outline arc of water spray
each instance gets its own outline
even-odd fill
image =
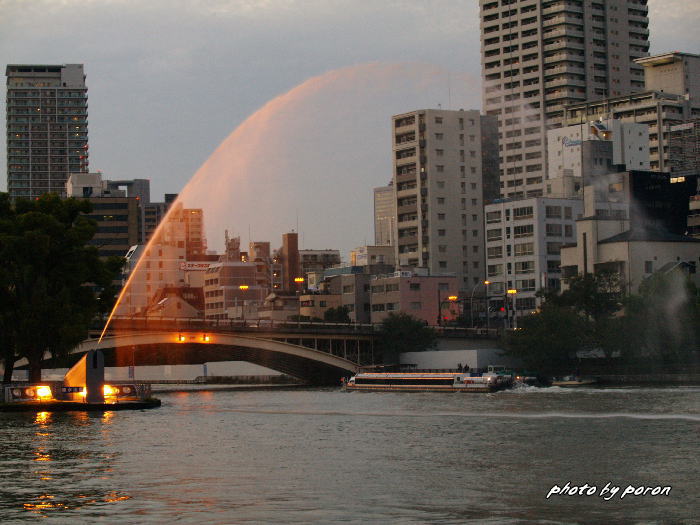
[[[417,86],[427,88],[443,69],[432,65],[415,63],[390,64],[384,63],[369,63],[350,66],[333,70],[311,78],[269,101],[239,125],[219,146],[215,151],[201,166],[186,185],[172,204],[147,243],[141,256],[130,273],[126,282],[118,296],[114,306],[107,319],[99,338],[98,343],[102,341],[119,307],[129,290],[136,275],[140,270],[151,249],[154,242],[159,239],[168,220],[178,208],[177,204],[183,204],[188,195],[188,191],[210,164],[215,162],[216,155],[228,142],[241,138],[248,138],[254,140],[261,140],[260,135],[261,126],[268,125],[275,117],[299,102],[303,96],[319,91],[335,82],[346,81],[359,73],[366,75],[371,74],[372,82],[381,84],[397,74],[414,75]],[[415,72],[421,70],[420,75]]]

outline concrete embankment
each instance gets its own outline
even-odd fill
[[[661,373],[659,374],[627,374],[605,375],[597,375],[600,384],[607,385],[696,385],[700,385],[700,373]]]

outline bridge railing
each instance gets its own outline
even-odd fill
[[[191,318],[179,317],[113,317],[108,332],[114,332],[163,331],[205,331],[268,332],[355,334],[364,334],[371,335],[377,333],[381,330],[381,324],[345,323],[336,323],[313,321],[286,321],[261,319],[251,320]],[[453,338],[463,337],[493,339],[497,338],[501,332],[497,329],[472,328],[449,326],[433,326],[440,337]]]

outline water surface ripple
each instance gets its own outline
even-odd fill
[[[161,393],[163,408],[141,412],[0,414],[0,523],[44,522],[167,523],[475,523],[498,524],[533,523],[697,523],[700,428],[700,387],[569,390],[531,388],[494,394],[348,393],[332,389],[261,391],[198,391]],[[605,485],[672,486],[671,495],[604,499],[599,496],[546,496],[552,485]]]

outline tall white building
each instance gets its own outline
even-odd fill
[[[87,90],[82,64],[52,65],[25,65],[11,64],[6,67],[7,87],[6,107],[7,135],[7,175],[8,191],[11,197],[35,198],[44,193],[53,192],[65,197],[65,185],[70,173],[88,173],[88,137]]]
[[[393,116],[393,179],[395,191],[397,220],[395,230],[397,265],[427,268],[431,274],[455,273],[460,290],[467,290],[484,279],[483,226],[483,205],[498,195],[496,119],[481,115],[477,110],[463,111],[425,109]]]
[[[644,89],[642,66],[632,60],[648,55],[649,37],[647,0],[480,0],[480,16],[484,112],[498,118],[500,144],[501,196],[518,198],[544,195],[546,167],[546,130],[562,125],[565,106],[578,102],[622,95]]]
[[[374,205],[374,222],[375,244],[377,246],[394,245],[394,240],[393,235],[396,223],[396,213],[395,209],[396,203],[393,180],[386,186],[378,187],[373,189]]]

